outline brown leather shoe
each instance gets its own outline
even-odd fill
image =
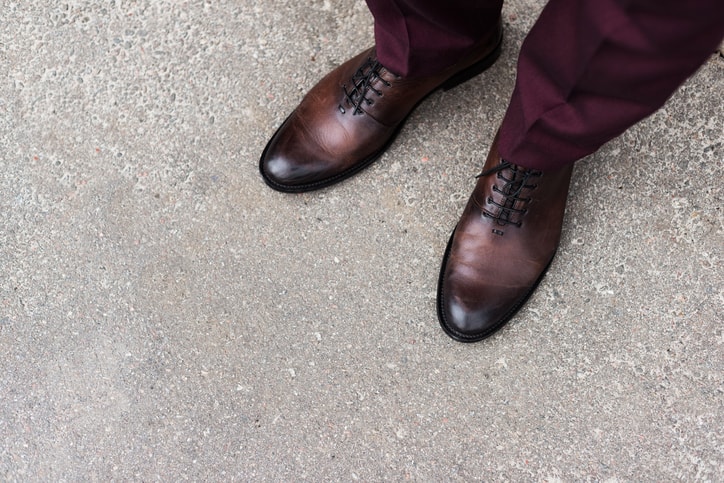
[[[346,179],[374,162],[389,146],[413,109],[426,97],[439,88],[447,90],[478,74],[493,64],[500,54],[502,35],[500,21],[497,27],[464,58],[433,76],[414,79],[402,78],[389,71],[377,61],[375,48],[365,51],[334,70],[313,87],[273,136],[265,148],[260,160],[260,171],[266,183],[274,189],[286,192],[300,192],[318,189]]]
[[[559,243],[572,166],[553,172],[541,172],[520,167],[501,159],[498,153],[496,137],[482,172],[458,224],[450,238],[442,264],[438,286],[437,308],[440,325],[450,337],[462,342],[476,342],[491,335],[509,321],[531,295],[546,272],[556,252]]]

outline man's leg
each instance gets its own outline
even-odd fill
[[[601,145],[624,132],[627,128],[659,109],[672,94],[713,52],[724,34],[724,2],[720,0],[551,0],[523,43],[519,59],[516,87],[500,130],[500,152],[503,157],[524,166],[546,169],[561,167],[596,151]]]
[[[719,0],[551,0],[523,44],[519,60],[517,84],[505,117],[480,177],[444,255],[438,290],[438,314],[443,329],[456,340],[471,342],[487,337],[504,325],[530,296],[545,273],[558,247],[572,163],[596,149],[660,107],[681,83],[696,70],[713,51],[724,34],[724,4]]]
[[[455,0],[451,1],[429,0],[367,0],[368,6],[375,19],[375,38],[378,56],[382,64],[402,77],[419,77],[433,75],[467,53],[489,32],[495,28],[501,12],[503,0]]]
[[[380,44],[362,53],[331,72],[312,89],[274,135],[266,147],[260,159],[260,172],[269,186],[279,191],[298,192],[318,189],[346,179],[375,161],[388,147],[415,106],[432,92],[440,88],[448,89],[487,69],[499,56],[502,35],[499,15],[501,0],[449,0],[441,8],[437,0],[416,1],[368,0],[375,18],[376,37]]]

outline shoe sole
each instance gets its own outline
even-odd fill
[[[464,334],[452,328],[445,319],[442,298],[442,288],[444,280],[444,274],[449,257],[455,232],[454,229],[448,242],[441,266],[438,280],[437,301],[436,305],[437,307],[438,320],[444,332],[450,337],[458,342],[469,343],[479,342],[491,336],[509,322],[523,306],[537,288],[539,284],[547,272],[555,256],[555,252],[541,274],[531,287],[529,291],[514,304],[493,327],[479,334]]]
[[[496,47],[484,58],[450,77],[423,97],[410,111],[406,117],[397,126],[387,142],[376,152],[350,168],[332,177],[312,183],[300,185],[285,185],[276,182],[267,175],[263,168],[263,162],[270,147],[277,135],[289,120],[289,116],[276,131],[264,149],[259,162],[259,171],[266,184],[274,190],[287,193],[298,193],[318,190],[340,182],[358,173],[372,164],[387,150],[394,141],[409,117],[419,105],[431,95],[439,90],[448,91],[480,74],[492,66],[497,60],[501,54],[503,36],[501,35]]]

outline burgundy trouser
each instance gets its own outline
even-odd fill
[[[550,0],[526,38],[520,51],[515,89],[500,129],[499,148],[502,157],[516,164],[542,170],[555,169],[595,152],[600,146],[661,107],[674,91],[713,53],[724,34],[724,0]],[[496,22],[503,0],[366,0],[375,20],[375,35],[379,60],[393,72],[409,77],[424,76],[452,63],[478,40]]]

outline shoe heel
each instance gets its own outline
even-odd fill
[[[467,68],[459,72],[444,82],[441,86],[442,91],[447,91],[457,86],[478,75],[492,66],[499,57],[502,50],[502,35],[494,50],[481,60]]]

